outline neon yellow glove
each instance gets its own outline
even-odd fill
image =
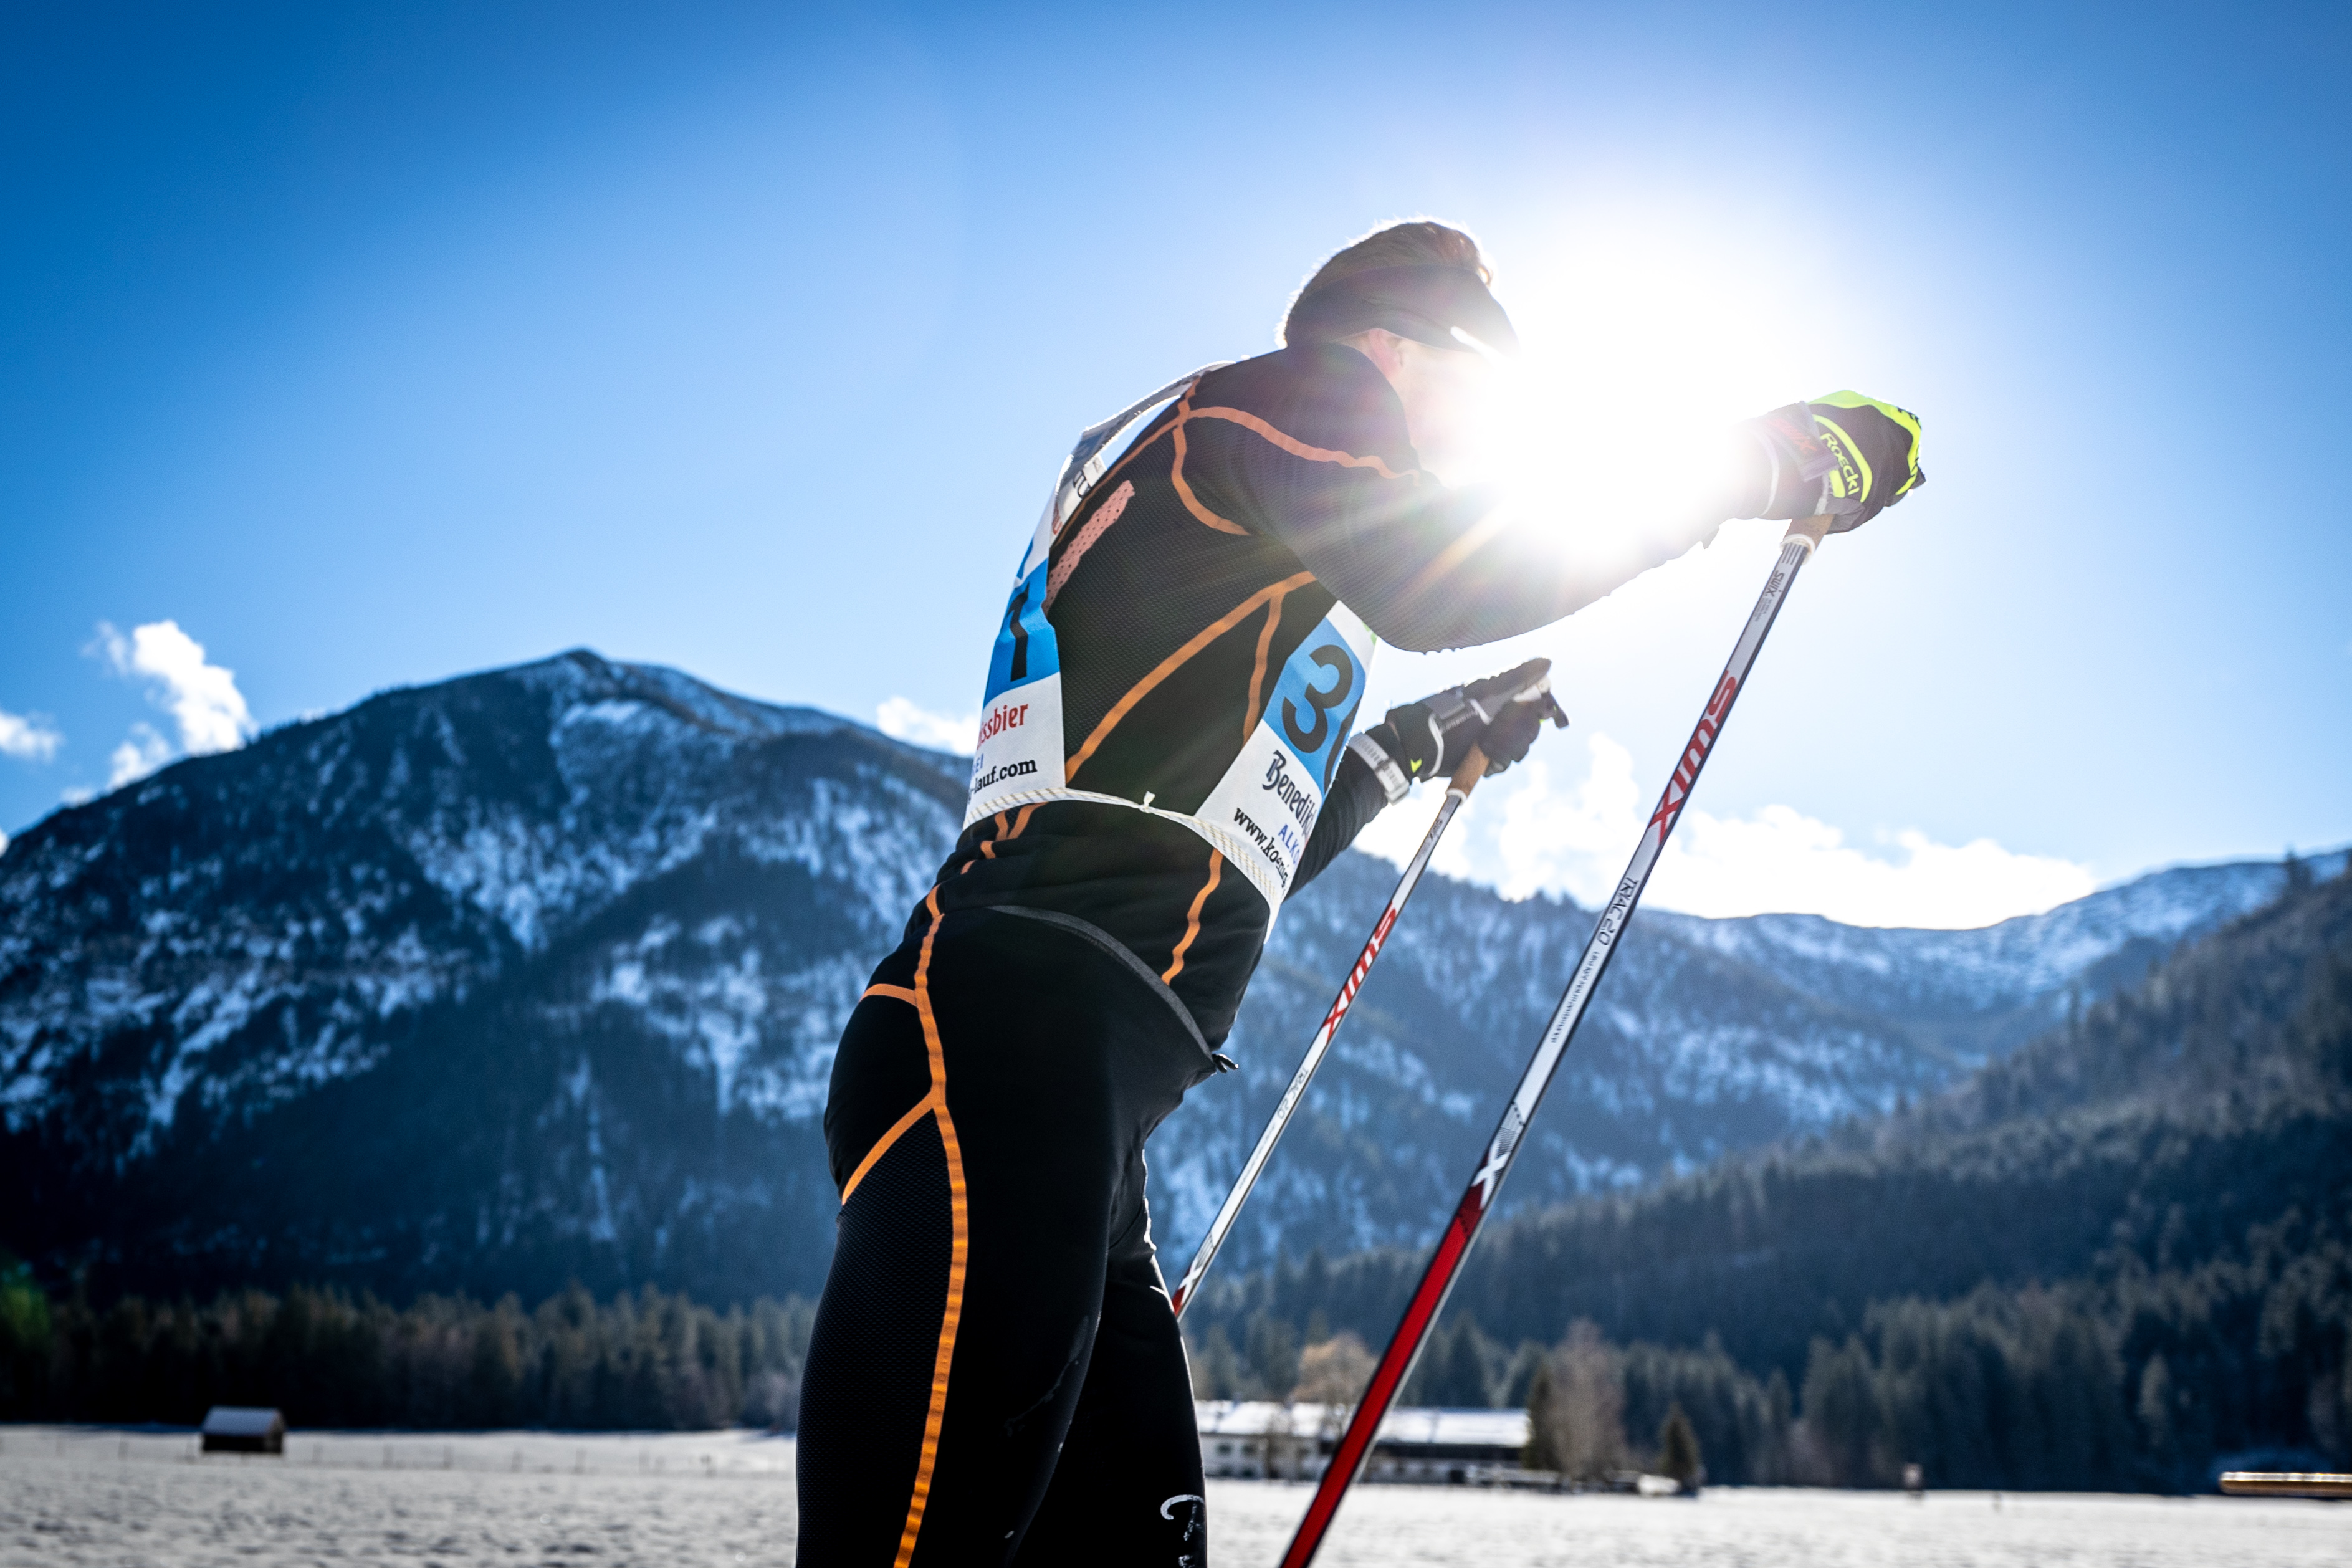
[[[1842,390],[1804,404],[1791,405],[1747,422],[1743,427],[1759,441],[1765,459],[1741,515],[1790,520],[1829,512],[1838,519],[1830,531],[1840,533],[1858,527],[1927,482],[1920,462],[1921,427],[1918,416],[1895,405]]]

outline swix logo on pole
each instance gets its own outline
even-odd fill
[[[1490,1142],[1486,1157],[1473,1178],[1473,1185],[1479,1194],[1478,1207],[1482,1212],[1491,1205],[1497,1187],[1511,1161],[1523,1124],[1518,1106],[1515,1100],[1507,1109],[1504,1120]]]
[[[1688,741],[1675,770],[1647,826],[1657,829],[1661,842],[1672,830],[1675,818],[1686,800],[1721,729],[1722,721],[1738,689],[1738,679],[1727,671]]]
[[[1392,901],[1379,921],[1346,980],[1326,1019],[1326,1027],[1331,1027],[1348,1011],[1377,957],[1402,906]]]

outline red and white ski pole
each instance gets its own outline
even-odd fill
[[[1409,1374],[1515,1160],[1521,1142],[1714,745],[1798,572],[1832,520],[1820,516],[1791,524],[1773,569],[1622,878],[1601,912],[1579,963],[1480,1162],[1436,1247],[1321,1479],[1304,1519],[1282,1560],[1282,1568],[1307,1568],[1328,1531],[1341,1500],[1361,1470],[1390,1406]]]
[[[1171,1298],[1179,1319],[1210,1267],[1297,1109],[1400,914],[1416,887],[1443,834],[1486,770],[1486,757],[1474,745],[1452,777],[1435,816],[1339,992],[1287,1088]]]

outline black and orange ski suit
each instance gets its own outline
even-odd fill
[[[842,1203],[836,1252],[816,1321],[799,1413],[802,1564],[1205,1563],[1201,1462],[1182,1343],[1154,1258],[1144,1193],[1143,1141],[1191,1086],[1210,1077],[1275,913],[1263,886],[1187,821],[1265,715],[1271,678],[1339,604],[1386,641],[1413,650],[1482,644],[1552,622],[1675,552],[1671,545],[1602,575],[1573,573],[1521,533],[1488,525],[1488,497],[1442,486],[1419,468],[1396,394],[1354,349],[1309,343],[1207,373],[1145,426],[1053,539],[1049,621],[1059,646],[1066,792],[972,820],[850,1019],[837,1055],[824,1128]],[[1386,801],[1369,767],[1336,752],[1327,795],[1291,886],[1313,877]],[[1355,716],[1331,698],[1340,741]]]

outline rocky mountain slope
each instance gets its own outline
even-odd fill
[[[401,1295],[422,1288],[546,1292],[575,1277],[600,1289],[652,1278],[713,1300],[814,1288],[831,1241],[819,1121],[837,1027],[950,843],[960,812],[964,765],[832,716],[736,699],[676,672],[575,654],[376,698],[341,714],[275,731],[239,752],[194,759],[26,830],[0,858],[0,1246],[109,1287],[333,1279]],[[2250,864],[2168,871],[2034,918],[1971,932],[1864,931],[1797,916],[1714,921],[1655,912],[1638,918],[1511,1195],[1520,1205],[1616,1186],[1890,1106],[1940,1086],[2144,969],[2155,954],[2273,897],[2282,868]],[[1584,937],[1588,917],[1563,900],[1507,901],[1434,877],[1423,886],[1235,1246],[1241,1265],[1284,1248],[1417,1240],[1434,1223]],[[1394,875],[1384,863],[1349,855],[1286,911],[1229,1049],[1245,1068],[1203,1088],[1154,1140],[1162,1244],[1187,1248],[1289,1070]]]

